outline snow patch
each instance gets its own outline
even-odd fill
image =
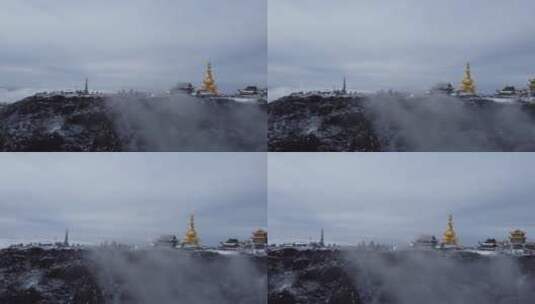
[[[48,133],[52,133],[59,132],[62,128],[64,123],[64,119],[61,117],[57,116],[51,119],[50,119],[46,127]]]
[[[490,97],[492,98],[487,98],[487,99],[496,103],[517,103],[518,101],[517,99],[511,98],[506,98],[494,97]]]
[[[42,277],[42,272],[38,270],[32,270],[24,275],[21,279],[21,287],[24,289],[28,289],[33,288],[37,289],[37,287]]]

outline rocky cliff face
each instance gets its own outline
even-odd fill
[[[90,270],[90,264],[84,256],[86,252],[70,249],[55,249],[45,250],[37,247],[24,250],[14,249],[8,249],[0,250],[0,303],[21,304],[35,303],[48,304],[76,303],[83,304],[96,304],[103,303],[103,297],[95,277]]]
[[[106,109],[104,99],[100,97],[67,97],[59,95],[45,98],[35,96],[29,97],[18,102],[0,107],[0,151],[120,151],[122,147],[119,137],[114,128],[111,115]]]
[[[417,97],[392,94],[379,94],[365,97],[331,97],[316,95],[297,95],[284,97],[269,104],[268,133],[268,150],[273,151],[535,151],[535,105],[515,102],[499,103],[484,99],[472,99],[468,100],[442,95],[421,96]]]
[[[487,257],[470,252],[411,251],[389,252],[350,249],[338,250],[313,249],[303,250],[287,248],[270,251],[268,260],[269,282],[269,303],[293,304],[334,303],[404,304],[449,303],[467,304],[474,303],[507,304],[531,304],[535,296],[535,257],[517,257],[503,256]]]
[[[93,95],[89,96],[77,95],[36,95],[14,103],[0,106],[0,151],[266,151],[266,103],[241,103],[230,100],[204,99],[183,95],[157,97],[135,96],[105,96]]]
[[[345,270],[345,262],[338,251],[328,250],[300,250],[288,248],[271,251],[268,257],[268,275],[269,279],[268,290],[268,303],[273,304],[291,304],[295,303],[310,304],[357,304],[361,302],[353,280]]]
[[[303,97],[295,96],[284,97],[268,104],[268,145],[270,151],[312,151],[316,152],[325,151],[379,151],[380,147],[378,139],[372,128],[370,121],[365,116],[362,100],[356,99],[333,97],[324,97],[317,95]]]
[[[225,256],[210,252],[193,252],[169,249],[150,248],[135,250],[103,247],[88,249],[30,247],[32,248],[13,248],[0,250],[0,303],[19,304],[103,304],[107,303],[136,304],[156,303],[163,304],[181,303],[202,304],[220,303],[225,304],[266,304],[266,257],[244,256]]]

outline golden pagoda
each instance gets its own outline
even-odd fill
[[[471,76],[470,65],[468,62],[466,65],[463,81],[462,79],[460,87],[460,92],[466,94],[475,95],[475,83]]]
[[[207,68],[206,70],[204,79],[200,90],[204,92],[209,93],[214,95],[218,95],[217,86],[214,79],[212,71],[212,67],[210,62],[207,63]]]
[[[194,247],[198,247],[199,245],[199,239],[197,233],[195,229],[194,221],[194,217],[193,213],[190,217],[189,226],[184,238],[182,241],[182,246]]]
[[[457,246],[458,244],[456,233],[453,227],[453,219],[452,215],[449,215],[448,221],[448,225],[447,229],[444,233],[443,235],[442,244],[448,246]]]

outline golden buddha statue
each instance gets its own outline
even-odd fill
[[[452,215],[449,215],[448,222],[448,226],[446,231],[444,232],[442,242],[443,245],[452,246],[457,246],[458,244],[456,233],[453,227],[453,220]]]
[[[217,86],[215,82],[215,80],[213,76],[211,64],[209,61],[207,64],[207,69],[205,73],[205,77],[202,84],[201,89],[201,91],[203,91],[211,94],[218,95]]]
[[[470,65],[468,62],[466,65],[464,77],[462,81],[461,80],[460,91],[461,93],[475,95],[475,83],[471,76]]]
[[[199,245],[199,239],[196,232],[194,222],[194,216],[193,213],[190,217],[189,227],[182,242],[182,245],[185,246],[194,247],[198,247]]]

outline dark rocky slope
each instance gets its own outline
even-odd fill
[[[202,99],[184,95],[156,97],[137,96],[63,95],[36,95],[12,104],[2,105],[0,109],[0,151],[266,151],[266,103],[241,103],[230,100],[219,99]]]
[[[266,257],[240,256],[229,257],[209,252],[189,252],[167,249],[153,249],[135,250],[112,248],[78,249],[70,248],[45,249],[37,247],[23,249],[15,248],[0,250],[0,303],[19,304],[103,304],[107,303],[136,304],[158,303],[163,304],[181,303],[202,304],[216,303],[229,304],[266,304]]]
[[[361,302],[353,280],[345,270],[345,262],[338,251],[324,250],[300,250],[287,248],[271,251],[268,256],[268,303],[273,304],[291,304],[295,303],[308,304],[357,304]]]
[[[111,117],[106,109],[104,99],[100,97],[67,97],[58,95],[46,98],[32,96],[12,104],[6,105],[0,109],[0,151],[122,151],[122,146],[118,135],[115,131]]]
[[[535,296],[535,257],[517,257],[503,256],[487,257],[468,252],[403,251],[397,252],[388,252],[346,249],[342,250],[299,250],[291,248],[270,251],[268,262],[269,290],[269,303],[281,304],[350,303],[395,304],[444,303],[468,304],[474,303],[497,304],[531,304]]]
[[[381,94],[364,97],[331,97],[316,95],[290,95],[268,104],[268,151],[505,151],[535,151],[535,105],[518,103],[498,103],[484,99],[463,99],[446,96],[425,96],[415,97],[392,94]]]
[[[331,97],[327,98],[317,95],[304,97],[294,96],[284,97],[268,104],[268,145],[270,151],[379,151],[381,147],[370,122],[365,115],[362,100],[356,99]]]
[[[103,296],[96,279],[90,270],[90,263],[84,256],[85,252],[78,250],[51,249],[47,250],[35,247],[26,250],[12,249],[0,250],[0,303],[21,304],[39,303],[44,304],[60,304],[65,303],[96,304],[103,303]]]

